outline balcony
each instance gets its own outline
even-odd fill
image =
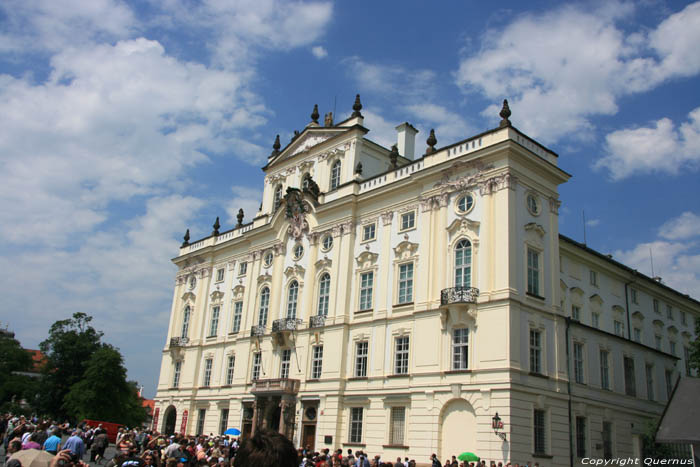
[[[461,286],[459,287],[455,287],[443,289],[441,292],[441,306],[464,303],[476,303],[479,293],[479,288]]]
[[[285,318],[281,319],[278,319],[272,322],[272,333],[279,333],[287,331],[294,331],[298,329],[298,325],[303,321],[295,318]]]
[[[326,316],[324,315],[317,315],[315,316],[311,316],[309,322],[309,328],[318,328],[323,327],[325,326]]]
[[[257,395],[295,395],[298,393],[300,385],[300,381],[296,379],[282,378],[278,378],[276,379],[263,379],[253,380],[251,393]]]
[[[251,327],[251,336],[263,336],[265,333],[265,326],[263,325],[255,325]]]
[[[184,347],[189,342],[189,338],[187,337],[173,337],[170,339],[170,343],[169,347],[171,348]]]

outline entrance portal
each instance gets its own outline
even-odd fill
[[[458,456],[461,452],[468,451],[474,452],[476,445],[476,419],[474,411],[470,404],[465,399],[453,399],[444,406],[441,412],[439,433],[440,437],[440,444],[439,458],[447,458],[453,455]]]
[[[163,431],[166,435],[170,435],[174,434],[177,415],[176,410],[174,406],[170,405],[165,411],[164,420],[164,426]]]

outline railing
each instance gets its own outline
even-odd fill
[[[263,336],[265,333],[265,326],[263,325],[255,325],[251,327],[251,336]]]
[[[441,305],[445,305],[459,303],[476,303],[479,293],[479,288],[460,286],[458,287],[446,288],[441,291]]]
[[[296,394],[298,393],[300,385],[300,381],[296,379],[282,378],[275,379],[258,379],[253,381],[253,385],[250,393],[273,393]]]
[[[273,333],[286,331],[290,331],[297,330],[298,325],[303,321],[295,318],[284,318],[273,321],[272,326],[272,331]]]
[[[325,326],[326,316],[324,315],[314,315],[316,316],[311,316],[309,322],[309,328],[317,328]]]
[[[180,347],[184,346],[189,343],[189,338],[187,337],[172,337],[170,340],[170,347]]]

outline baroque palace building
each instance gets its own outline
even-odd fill
[[[335,125],[329,113],[321,127],[316,107],[311,122],[282,149],[278,136],[266,166],[262,204],[252,221],[244,224],[241,210],[235,228],[221,233],[218,218],[211,236],[189,243],[189,231],[174,263],[178,266],[171,314],[155,403],[154,428],[165,433],[220,433],[230,427],[240,428],[245,436],[262,427],[281,431],[299,446],[360,449],[387,459],[406,456],[426,463],[433,452],[443,459],[469,450],[488,460],[568,465],[586,457],[639,456],[646,420],[660,416],[679,376],[689,375],[688,352],[700,314],[700,302],[558,233],[559,186],[571,177],[558,166],[558,155],[511,126],[509,106],[504,102],[499,127],[440,148],[432,130],[424,154],[416,155],[416,129],[407,122],[397,126],[397,145],[388,150],[367,138],[358,94],[351,117]]]

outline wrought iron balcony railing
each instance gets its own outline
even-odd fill
[[[441,305],[446,305],[460,303],[476,303],[479,293],[479,288],[460,286],[458,287],[446,288],[441,291]]]
[[[170,340],[170,347],[180,347],[184,346],[189,343],[189,338],[187,337],[172,337]]]
[[[272,332],[274,333],[286,331],[290,331],[297,330],[298,325],[303,321],[295,318],[284,318],[273,321],[272,326]]]
[[[326,316],[324,315],[314,315],[316,316],[311,316],[309,322],[309,328],[317,328],[325,326]]]
[[[265,333],[265,326],[263,325],[255,325],[251,327],[251,336],[263,336]]]

